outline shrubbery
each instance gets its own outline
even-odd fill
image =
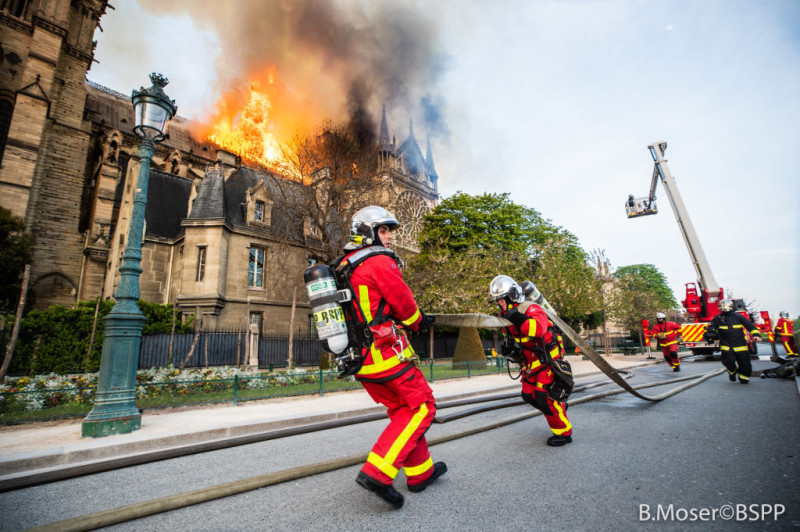
[[[79,301],[75,308],[60,306],[53,306],[45,310],[35,310],[28,313],[21,321],[19,337],[9,373],[13,375],[29,375],[47,373],[60,374],[94,372],[99,370],[103,342],[104,318],[113,308],[114,300],[101,301],[92,351],[88,354],[96,303],[96,301]],[[140,300],[137,304],[147,320],[143,328],[143,334],[170,333],[172,325],[172,306],[152,303]],[[175,333],[193,332],[192,319],[185,324],[176,322]]]

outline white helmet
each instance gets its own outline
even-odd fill
[[[718,307],[721,312],[728,312],[732,311],[734,307],[733,302],[732,300],[726,297],[719,302]]]
[[[779,315],[780,318],[789,319],[789,313],[786,311],[781,311]]]
[[[392,213],[380,206],[368,206],[361,209],[355,213],[352,219],[350,230],[350,243],[345,247],[353,249],[358,247],[376,244],[381,244],[377,234],[377,229],[381,226],[386,225],[392,231],[398,227],[399,223]]]
[[[522,303],[525,298],[522,288],[510,277],[506,275],[498,275],[491,281],[489,289],[489,302],[496,302],[506,297],[509,303]]]
[[[666,316],[664,313],[660,312],[659,311],[656,315],[657,320],[666,320]]]

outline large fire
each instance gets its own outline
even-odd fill
[[[291,93],[279,80],[276,68],[272,67],[252,80],[246,88],[233,90],[223,95],[218,102],[216,110],[207,123],[202,134],[222,148],[242,157],[242,159],[285,173],[290,173],[290,166],[285,156],[286,146],[293,134],[308,125],[314,112],[309,106],[305,105],[301,94]]]

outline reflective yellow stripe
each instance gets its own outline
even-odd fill
[[[515,336],[514,340],[519,343],[524,343],[530,341],[530,337],[529,336],[525,336],[527,337],[517,338]]]
[[[536,383],[535,383],[534,387],[537,388],[544,390],[544,385],[538,382]]]
[[[371,352],[373,363],[368,365],[364,365],[358,373],[358,375],[369,375],[381,372],[392,368],[401,363],[400,359],[390,351],[391,356],[384,360],[381,351],[376,348],[373,343],[371,347]],[[410,345],[401,352],[405,358],[412,358],[415,354],[413,349]]]
[[[726,351],[730,350],[730,347],[725,345],[723,345],[719,347],[721,351]]]
[[[740,374],[738,376],[740,380],[750,381],[750,377]]]
[[[561,429],[556,429],[551,427],[552,432],[557,435],[560,435],[571,430],[571,425],[568,419],[565,414],[560,402],[554,401],[553,400],[553,404],[556,410],[556,412],[560,420],[565,424],[565,428]]]
[[[739,352],[748,350],[748,346],[737,346],[733,348],[734,353],[735,352]]]
[[[541,366],[542,365],[540,361],[538,359],[534,359],[534,360],[531,364],[526,366],[527,371],[528,370],[532,370],[537,368]]]
[[[663,347],[672,345],[677,344],[677,340],[674,340],[670,342],[661,342],[660,346],[661,345]]]
[[[372,317],[370,304],[368,292],[368,287],[365,285],[361,285],[358,287],[359,293],[359,304],[362,310],[365,319],[367,323],[372,322]]]
[[[424,473],[434,466],[431,458],[429,457],[427,461],[420,465],[415,467],[403,467],[406,476],[418,476]]]
[[[428,413],[428,409],[426,404],[422,404],[417,413],[413,415],[408,424],[399,435],[392,445],[384,458],[382,458],[371,452],[367,460],[374,465],[388,476],[394,478],[399,471],[391,465],[396,461],[398,455],[408,442],[413,434],[417,430]]]
[[[394,468],[392,464],[386,461],[379,456],[373,452],[370,452],[368,456],[367,462],[373,465],[381,471],[388,476],[393,479],[398,475],[398,469]]]
[[[404,325],[409,326],[412,324],[419,318],[420,314],[419,309],[417,309],[413,315],[409,318],[407,320],[403,320],[401,323]]]
[[[528,322],[530,322],[529,329],[529,336],[536,336],[537,323],[535,319],[529,317]]]

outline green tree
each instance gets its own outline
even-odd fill
[[[573,325],[588,319],[599,307],[595,277],[587,262],[588,256],[579,245],[575,236],[545,219],[534,209],[515,204],[511,201],[508,193],[473,196],[460,192],[444,200],[425,217],[419,240],[421,253],[411,261],[406,276],[425,311],[446,313],[463,312],[493,312],[497,310],[487,302],[488,285],[492,278],[501,273],[511,276],[520,282],[527,279],[533,281],[564,319]]]
[[[613,275],[616,279],[631,278],[636,278],[643,281],[642,285],[648,288],[656,297],[664,312],[677,310],[678,304],[671,289],[669,288],[666,277],[657,267],[651,264],[636,264],[618,268]]]
[[[668,287],[665,276],[654,266],[649,264],[641,264],[621,267],[613,273],[613,282],[609,283],[606,296],[608,317],[630,331],[635,331],[641,328],[641,319],[648,319],[652,320],[657,312],[662,312],[675,315],[677,310],[677,303],[672,292]]]
[[[25,225],[23,219],[14,215],[10,210],[0,207],[0,312],[14,313],[20,296],[22,271],[31,260],[30,237],[25,231]]]

